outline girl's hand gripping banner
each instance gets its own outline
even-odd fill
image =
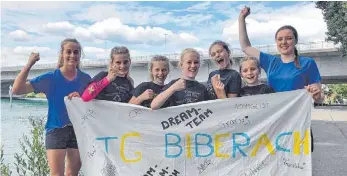
[[[310,130],[312,103],[312,97],[304,90],[298,90],[289,92],[201,102],[157,110],[153,110],[135,105],[97,100],[86,103],[79,98],[65,99],[65,103],[77,137],[82,163],[82,168],[85,175],[90,176],[100,175],[105,176],[196,176],[200,175],[211,176],[306,176],[312,176]]]

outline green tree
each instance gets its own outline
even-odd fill
[[[332,41],[336,44],[341,43],[340,51],[341,50],[344,56],[345,55],[347,54],[347,2],[345,1],[317,1],[316,3],[316,7],[322,10],[325,22],[327,23],[328,32],[326,33],[328,37],[327,36],[327,40]]]
[[[331,89],[332,92],[342,97],[343,98],[347,98],[347,84],[331,84],[333,85],[328,85],[329,89]]]
[[[44,127],[44,118],[37,118],[29,117],[29,120],[32,127],[31,133],[31,137],[26,136],[28,135],[23,135],[23,139],[19,141],[22,152],[21,154],[15,153],[15,157],[16,161],[15,164],[17,173],[21,176],[27,176],[25,175],[36,176],[44,176],[49,174],[49,170],[44,143],[45,128]]]
[[[4,161],[3,154],[4,156],[3,146],[2,144],[0,151],[0,170],[1,176],[10,176],[12,173],[9,168],[9,164],[5,164]]]

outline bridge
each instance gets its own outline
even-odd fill
[[[347,57],[342,57],[341,53],[337,51],[334,44],[331,42],[312,42],[308,43],[300,43],[296,45],[300,55],[314,58],[320,71],[322,78],[322,83],[326,84],[347,83]],[[132,64],[130,74],[133,78],[136,85],[144,81],[149,81],[148,65],[150,60],[153,56],[138,56],[136,57],[132,57]],[[9,86],[12,85],[14,80],[24,65],[19,65],[17,66],[13,66],[1,67],[1,96],[7,96]],[[86,59],[81,61],[81,69],[91,75],[92,77],[101,71],[107,70],[109,59],[97,60],[90,60]],[[201,58],[201,67],[196,79],[199,81],[206,81],[209,73],[213,70],[217,69],[216,65],[211,60],[209,57],[208,51],[200,52]],[[31,79],[43,73],[54,70],[57,66],[56,62],[51,64],[40,64],[34,65],[29,74],[28,79]],[[172,54],[163,54],[168,57],[171,63],[172,68],[167,80],[170,80],[179,77],[180,71],[177,67],[180,55],[181,54],[176,53]],[[232,48],[232,57],[234,61],[233,69],[239,70],[239,62],[245,55],[239,48]],[[276,45],[263,45],[261,46],[254,46],[261,51],[279,56]],[[263,70],[262,73],[261,79],[266,82],[266,74]]]

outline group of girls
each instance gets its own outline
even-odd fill
[[[243,8],[239,16],[239,37],[241,48],[248,55],[240,63],[239,72],[232,69],[231,51],[226,43],[222,41],[216,41],[212,43],[209,49],[210,58],[217,64],[218,70],[213,71],[209,74],[206,86],[195,80],[200,66],[200,55],[195,49],[189,48],[183,50],[180,56],[180,60],[178,65],[182,72],[180,77],[171,81],[165,85],[166,79],[170,71],[170,61],[164,56],[154,56],[149,64],[150,82],[142,82],[135,89],[133,80],[128,73],[131,65],[130,52],[126,47],[115,47],[111,50],[109,67],[107,72],[101,72],[93,78],[79,69],[82,47],[76,39],[65,39],[61,44],[58,65],[57,69],[39,76],[27,82],[27,78],[31,68],[40,58],[39,53],[32,53],[28,61],[15,80],[12,91],[17,95],[31,92],[40,93],[45,93],[48,100],[48,119],[46,125],[46,137],[45,142],[48,162],[50,169],[50,175],[55,176],[68,175],[77,175],[81,165],[76,137],[64,103],[64,96],[70,98],[79,96],[85,101],[96,99],[136,104],[155,109],[202,101],[252,95],[287,91],[306,88],[316,102],[321,102],[325,98],[320,85],[321,78],[315,61],[311,58],[299,56],[295,46],[298,42],[298,33],[292,26],[283,26],[275,33],[275,39],[280,56],[275,56],[261,52],[251,46],[247,33],[245,19],[250,13],[250,8]],[[259,79],[262,67],[268,75],[268,85],[262,84]],[[243,78],[245,85],[241,86]]]

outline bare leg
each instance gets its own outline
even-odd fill
[[[64,168],[66,149],[49,149],[45,152],[47,153],[47,157],[48,163],[50,170],[50,176],[64,176]]]
[[[79,171],[81,167],[81,161],[79,151],[78,149],[70,148],[67,149],[66,164],[66,169],[65,167],[66,176],[77,176]]]

